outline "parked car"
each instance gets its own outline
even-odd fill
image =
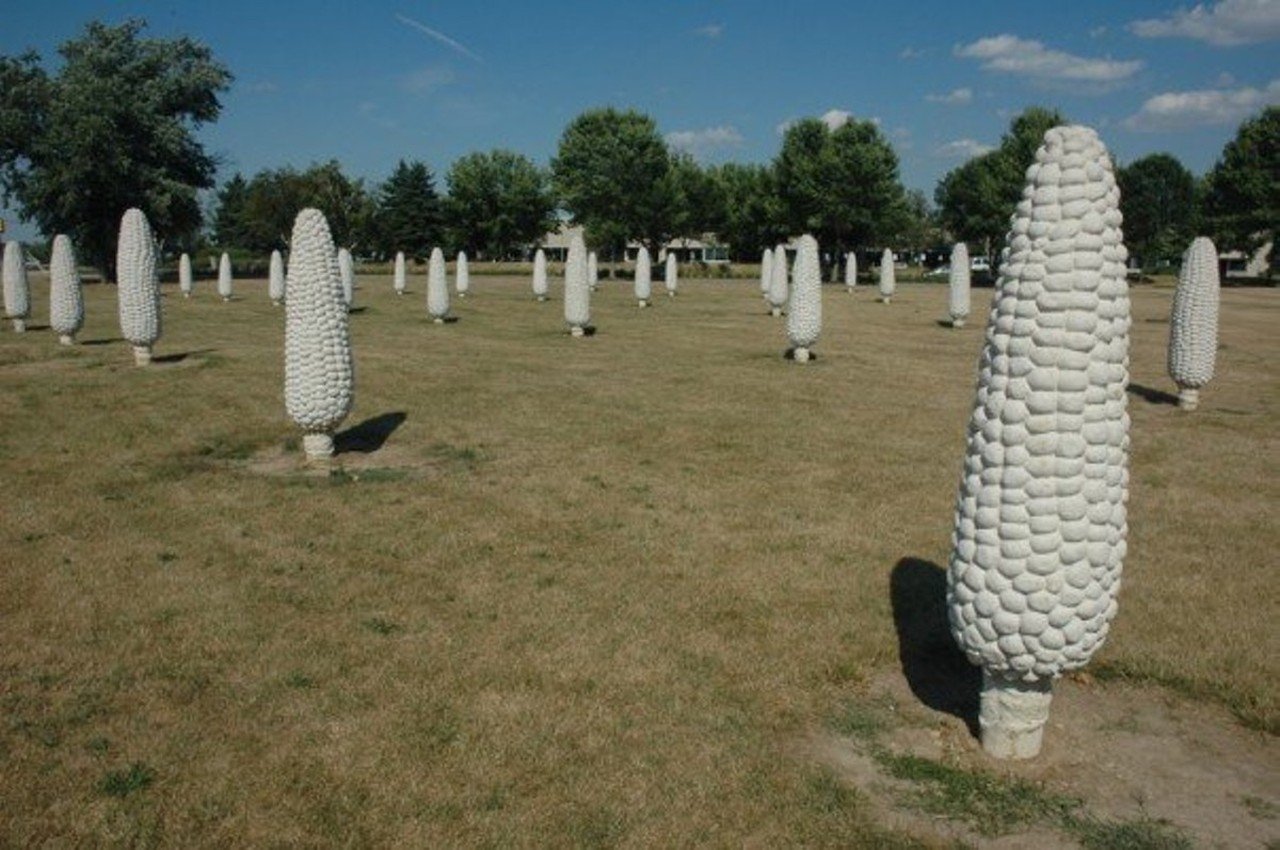
[[[981,272],[986,273],[992,271],[988,259],[984,256],[974,256],[971,260],[970,264],[971,272]]]

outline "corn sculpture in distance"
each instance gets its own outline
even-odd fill
[[[50,327],[59,337],[59,342],[64,345],[74,345],[76,333],[82,328],[84,321],[84,305],[82,287],[71,239],[64,234],[57,234],[53,243],[50,265]]]
[[[219,264],[217,284],[217,292],[224,302],[230,302],[233,292],[233,279],[231,261],[227,252],[223,252],[220,257]]]
[[[142,366],[151,363],[153,347],[160,337],[162,326],[157,250],[148,220],[140,210],[131,207],[123,216],[119,232],[117,256],[117,292],[121,335],[131,344],[136,364]]]
[[[597,292],[599,283],[598,272],[598,261],[596,252],[590,251],[587,257],[587,273],[589,288],[591,292]]]
[[[792,273],[792,284],[787,319],[787,329],[791,348],[790,355],[795,363],[807,363],[811,358],[810,348],[817,342],[821,328],[822,313],[821,294],[821,274],[817,242],[811,235],[805,234],[800,240]]]
[[[460,251],[457,255],[456,262],[455,285],[459,298],[466,298],[469,291],[469,282],[470,280],[468,259],[466,253]]]
[[[535,253],[533,269],[532,290],[537,302],[546,302],[548,294],[547,261],[543,249],[539,248]]]
[[[1198,407],[1200,390],[1213,378],[1218,340],[1218,323],[1220,288],[1217,251],[1208,237],[1197,237],[1184,254],[1172,305],[1167,362],[1169,374],[1179,388],[1179,407],[1191,412]]]
[[[279,250],[273,250],[270,257],[269,272],[269,283],[268,290],[270,299],[277,306],[283,305],[285,298],[285,277],[283,257]]]
[[[785,246],[778,244],[773,253],[770,269],[770,284],[767,297],[773,317],[781,316],[788,299],[788,260]]]
[[[771,279],[771,274],[773,258],[773,250],[767,247],[762,254],[761,264],[760,287],[762,297],[768,304],[768,297]]]
[[[948,609],[953,635],[971,662],[984,670],[979,719],[984,750],[998,758],[1030,758],[1039,752],[1055,678],[1084,666],[1103,642],[1117,608],[1116,598],[1126,549],[1129,427],[1126,405],[1130,315],[1118,190],[1108,153],[1092,128],[1069,126],[1050,129],[1036,155],[1007,237],[1010,253],[1001,270],[979,366],[978,388],[967,437],[967,454],[958,494],[948,578]]]
[[[960,242],[955,244],[950,256],[949,277],[949,314],[953,328],[962,328],[970,312],[970,259],[966,243]]]
[[[428,312],[434,323],[443,324],[449,315],[450,309],[450,301],[447,280],[447,272],[442,250],[437,246],[432,251],[429,259],[427,289],[426,295]]]
[[[856,288],[858,268],[857,267],[857,257],[856,252],[850,252],[846,255],[845,276],[845,282],[848,293],[852,294]]]
[[[25,261],[25,253],[22,243],[15,241],[5,243],[3,263],[3,297],[5,314],[12,322],[14,331],[20,333],[26,331],[26,320],[30,314],[30,290]]]
[[[393,285],[394,290],[397,295],[403,295],[405,291],[407,283],[407,275],[406,262],[404,253],[400,250],[395,257]]]
[[[355,281],[354,261],[350,252],[346,247],[338,248],[337,259],[340,279],[344,302],[349,312],[353,305]]]
[[[285,373],[285,401],[288,414],[303,431],[303,445],[308,462],[327,465],[334,452],[333,434],[348,414],[353,404],[354,372],[348,325],[349,319],[331,235],[325,217],[318,210],[309,208],[299,212],[293,227],[286,286]]]
[[[896,289],[896,281],[894,263],[894,255],[891,249],[886,248],[882,254],[879,272],[879,291],[881,303],[889,304]]]
[[[578,231],[571,238],[565,265],[564,304],[564,318],[572,336],[577,337],[585,336],[590,322],[590,288],[587,267],[587,254],[582,234]]]
[[[179,288],[184,298],[190,298],[193,290],[193,274],[190,256],[185,252],[181,254],[179,262]]]
[[[640,308],[647,308],[651,305],[652,278],[651,258],[647,247],[641,246],[637,255],[634,284],[634,292]]]
[[[664,281],[666,292],[669,297],[676,297],[678,289],[678,264],[675,256],[672,252],[668,252],[665,263],[665,274]]]

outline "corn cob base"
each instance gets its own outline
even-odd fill
[[[1040,753],[1044,727],[1047,721],[1052,694],[1052,681],[1047,679],[1029,683],[1010,679],[984,670],[979,713],[979,722],[983,749],[991,756],[1002,759],[1027,759]]]

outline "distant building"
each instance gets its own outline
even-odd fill
[[[714,264],[729,262],[729,248],[718,240],[714,234],[703,234],[702,238],[679,238],[668,241],[659,252],[656,262],[664,262],[668,253],[674,254],[680,263],[695,262]],[[527,253],[531,256],[540,247],[549,262],[563,262],[567,257],[568,246],[574,235],[582,232],[582,226],[562,223],[557,229],[544,234],[537,244],[530,247]],[[632,239],[626,246],[624,260],[628,262],[635,262],[641,243]]]
[[[1268,276],[1271,266],[1271,258],[1273,246],[1273,242],[1267,242],[1255,251],[1252,256],[1248,256],[1242,251],[1227,251],[1219,254],[1220,271],[1223,278],[1259,278]]]

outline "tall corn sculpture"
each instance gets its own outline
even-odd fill
[[[1172,308],[1167,362],[1169,374],[1179,388],[1179,407],[1190,412],[1198,407],[1200,390],[1213,378],[1218,340],[1218,323],[1220,288],[1217,251],[1212,241],[1203,236],[1195,239],[1184,254]]]
[[[955,244],[950,256],[949,279],[949,297],[948,304],[951,323],[954,328],[962,328],[970,312],[970,260],[967,246],[963,241]]]
[[[5,244],[3,263],[3,297],[5,314],[12,322],[14,331],[20,333],[26,331],[26,320],[30,314],[30,291],[25,262],[25,252],[20,242],[12,241]]]
[[[150,364],[152,357],[152,348],[161,336],[162,324],[157,254],[156,246],[148,220],[140,210],[131,207],[123,216],[118,237],[117,262],[117,291],[120,327],[124,338],[131,344],[136,364],[140,366]]]
[[[811,359],[811,349],[818,339],[821,328],[822,313],[821,294],[821,274],[817,241],[807,233],[800,241],[792,274],[792,284],[787,319],[787,330],[794,362],[805,363]]]
[[[637,256],[634,283],[634,291],[640,308],[649,307],[651,302],[652,282],[651,258],[647,247],[641,246]]]
[[[75,336],[82,327],[84,320],[84,305],[82,287],[72,244],[68,236],[59,233],[54,239],[50,264],[50,327],[59,337],[60,344],[73,346]]]
[[[587,269],[587,255],[584,241],[580,233],[575,233],[571,239],[565,266],[564,301],[564,319],[574,337],[581,337],[585,335],[590,322],[590,288]]]

